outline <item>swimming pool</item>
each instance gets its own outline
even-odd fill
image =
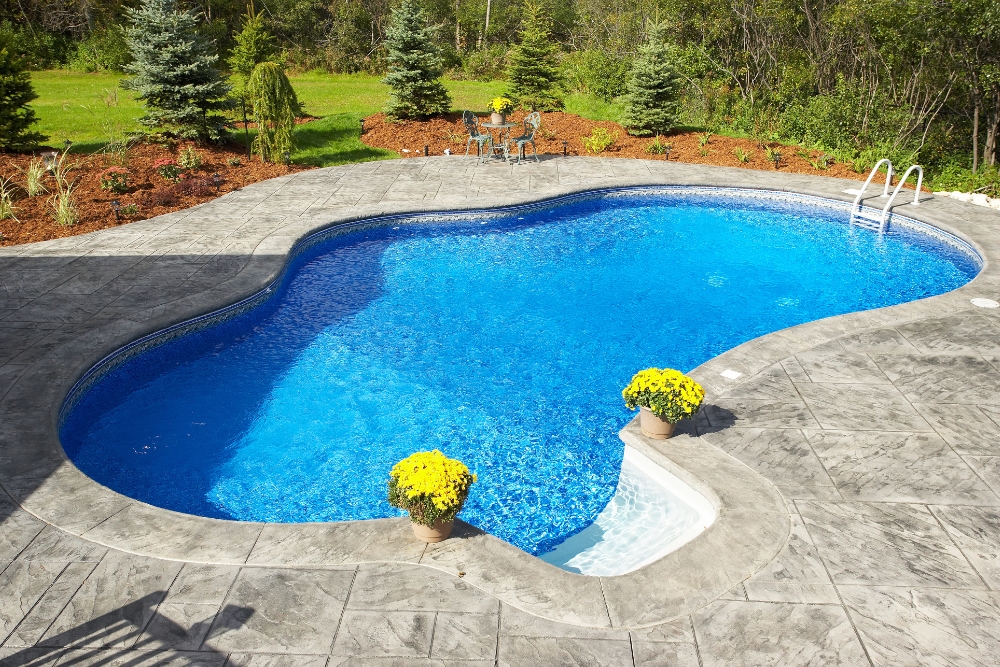
[[[689,369],[739,343],[777,329],[835,314],[900,303],[955,289],[978,273],[977,259],[961,245],[899,224],[885,237],[847,225],[846,208],[752,192],[647,190],[582,196],[547,205],[485,215],[462,214],[385,220],[313,239],[291,261],[283,278],[253,303],[134,347],[94,371],[67,400],[61,435],[67,454],[84,472],[110,488],[153,505],[200,515],[243,520],[306,522],[396,516],[383,497],[390,465],[416,450],[435,448],[462,459],[480,476],[461,518],[532,553],[543,554],[591,524],[605,508],[618,483],[624,448],[616,433],[629,418],[619,391],[637,369],[654,365]]]

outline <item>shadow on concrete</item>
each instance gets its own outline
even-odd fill
[[[167,591],[156,591],[128,604],[72,628],[46,638],[33,647],[11,650],[0,649],[0,667],[41,667],[57,663],[61,666],[85,665],[89,667],[112,665],[119,667],[152,667],[162,665],[199,665],[223,667],[228,655],[203,645],[193,650],[180,650],[170,647],[185,639],[188,646],[192,638],[203,643],[214,618],[185,627],[155,613]],[[254,609],[229,605],[215,615],[236,620],[243,624],[254,614]],[[155,622],[155,632],[151,631]]]

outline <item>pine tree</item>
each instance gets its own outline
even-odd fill
[[[246,97],[253,110],[253,117],[258,126],[258,133],[253,145],[254,149],[261,157],[262,161],[277,162],[282,159],[284,151],[292,151],[295,120],[300,110],[296,94],[282,68],[279,64],[272,62],[262,62],[255,67],[246,85]]]
[[[28,73],[26,63],[17,55],[6,41],[0,40],[0,150],[26,151],[31,149],[45,138],[40,133],[28,131],[30,127],[35,121],[35,115],[28,103],[37,98]]]
[[[274,53],[274,38],[265,27],[263,15],[256,12],[251,2],[247,7],[242,31],[234,35],[236,44],[227,62],[233,72],[248,78],[258,64],[272,60]]]
[[[382,81],[390,87],[389,98],[384,109],[388,117],[404,119],[423,119],[433,115],[445,113],[450,110],[452,100],[439,79],[443,72],[440,51],[435,42],[437,28],[427,25],[425,15],[414,0],[404,0],[393,12],[390,24],[386,31],[386,57],[388,65],[388,74]]]
[[[520,42],[511,49],[510,56],[510,67],[508,72],[509,88],[506,95],[525,109],[549,111],[563,108],[563,102],[556,90],[560,79],[556,56],[557,46],[552,39],[550,28],[550,18],[541,5],[531,1],[526,4],[520,35]]]
[[[667,43],[667,26],[662,23],[654,23],[650,25],[647,42],[640,49],[631,71],[627,88],[626,101],[622,124],[633,135],[648,136],[654,133],[665,134],[674,127],[679,104],[681,85],[678,60],[674,48]]]
[[[127,30],[127,39],[135,61],[125,69],[136,76],[121,83],[122,87],[138,92],[146,107],[146,115],[139,121],[148,127],[162,129],[188,139],[218,139],[224,131],[224,117],[215,113],[231,106],[227,96],[232,89],[216,68],[218,58],[210,41],[197,32],[198,19],[195,13],[179,11],[174,0],[145,0],[139,10],[126,10],[133,26]]]

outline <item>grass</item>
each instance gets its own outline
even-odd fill
[[[73,142],[73,151],[92,152],[101,149],[113,136],[142,129],[137,120],[143,113],[143,107],[130,93],[117,87],[122,76],[108,73],[91,74],[55,70],[32,73],[32,82],[39,97],[32,104],[38,118],[37,130],[48,136],[48,142],[59,148],[66,138]],[[299,126],[295,131],[296,149],[292,157],[294,163],[322,166],[397,157],[395,153],[365,146],[359,139],[359,120],[382,109],[388,90],[377,77],[362,75],[333,75],[325,73],[306,73],[290,77],[305,111],[322,119]],[[503,93],[505,82],[445,81],[456,110],[471,109],[482,112],[489,100]],[[236,140],[242,142],[243,135],[236,133]]]

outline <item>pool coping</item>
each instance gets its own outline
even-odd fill
[[[261,524],[223,521],[168,512],[122,496],[90,480],[64,458],[56,433],[62,398],[94,363],[131,340],[247,297],[274,279],[283,268],[283,258],[299,240],[320,227],[373,217],[380,213],[367,209],[347,216],[301,219],[260,236],[247,271],[178,302],[110,319],[55,347],[25,371],[0,402],[0,485],[27,510],[47,523],[82,538],[128,552],[172,560],[259,565],[339,567],[362,562],[417,563],[455,574],[462,572],[466,581],[524,611],[562,622],[594,627],[642,627],[685,615],[716,598],[771,560],[788,538],[789,520],[783,499],[773,485],[739,461],[698,439],[697,427],[664,442],[647,440],[631,424],[622,431],[622,439],[689,483],[712,491],[722,503],[719,518],[708,531],[669,556],[625,576],[594,578],[564,572],[472,527],[460,526],[455,539],[427,547],[414,543],[406,521],[393,519],[329,524]],[[999,284],[988,260],[998,239],[989,231],[991,210],[978,215],[952,203],[929,200],[916,209],[903,205],[908,215],[969,241],[983,259],[983,270],[971,283],[948,294],[887,308],[814,321],[755,339],[706,362],[692,373],[716,399],[780,359],[843,335],[969,308],[968,299]],[[699,185],[773,190],[850,201],[854,198],[833,191],[852,182],[796,176],[794,189],[763,185],[775,175],[717,168]],[[601,188],[593,182],[582,182],[542,196],[523,194],[520,204]],[[663,185],[672,175],[667,172],[659,183],[626,178],[623,186]],[[16,257],[31,245],[0,250],[0,260]],[[732,382],[718,374],[723,370],[737,370],[743,377]],[[88,251],[100,246],[102,233],[90,234]],[[149,228],[169,221],[155,219],[137,224]],[[397,213],[422,213],[404,206]]]

